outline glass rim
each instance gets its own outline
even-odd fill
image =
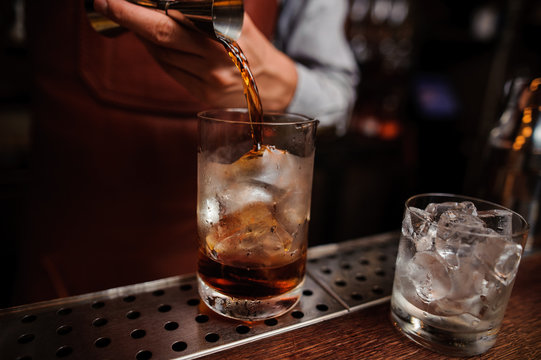
[[[230,113],[237,113],[248,114],[248,108],[221,108],[219,109],[210,109],[201,111],[197,113],[197,118],[200,119],[232,124],[240,124],[251,125],[249,121],[230,120],[218,118],[219,114]],[[265,121],[256,123],[255,124],[265,125],[280,126],[304,124],[318,124],[319,120],[302,114],[289,112],[278,112],[270,111],[268,112],[263,112],[263,116],[275,116],[294,117],[298,119],[297,121],[293,120],[292,121],[276,122]]]
[[[511,213],[519,219],[522,225],[521,229],[517,231],[513,231],[509,236],[514,237],[520,236],[528,233],[530,226],[523,216],[517,212],[502,205],[494,202],[471,196],[465,195],[456,194],[448,193],[421,193],[410,197],[406,200],[404,204],[406,209],[414,206],[409,205],[410,202],[416,199],[426,197],[432,197],[436,198],[441,197],[441,198],[446,197],[460,198],[466,201],[473,201],[483,203],[488,205],[493,206],[497,209],[505,210]],[[503,235],[499,234],[487,234],[487,237],[497,236],[499,237]],[[462,233],[466,233],[468,231],[461,231]],[[432,219],[431,223],[436,223]],[[413,213],[415,216],[419,216],[417,214]]]

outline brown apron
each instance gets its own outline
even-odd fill
[[[116,38],[106,38],[94,32],[86,20],[82,0],[57,0],[53,2],[33,2],[27,6],[28,34],[35,82],[32,163],[27,230],[16,275],[18,279],[14,299],[17,304],[88,292],[167,277],[195,271],[197,249],[196,212],[196,112],[204,107],[159,67],[132,33],[126,33]],[[245,0],[246,10],[265,34],[271,36],[277,11],[276,0]]]

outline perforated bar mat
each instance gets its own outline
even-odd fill
[[[259,322],[244,322],[228,319],[211,312],[198,297],[195,274],[170,278],[83,295],[0,310],[0,356],[1,360],[74,359],[192,359],[339,316],[390,300],[399,233],[389,233],[347,242],[310,248],[308,253],[307,276],[300,301],[291,311],[277,318]]]

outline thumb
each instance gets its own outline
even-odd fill
[[[94,10],[104,15],[106,15],[108,11],[108,1],[106,0],[94,0]]]

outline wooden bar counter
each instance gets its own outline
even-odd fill
[[[277,359],[342,359],[448,359],[449,357],[437,354],[417,345],[398,332],[389,320],[390,306],[388,301],[383,304],[279,335],[205,357],[206,360],[215,359]],[[487,353],[471,358],[508,360],[513,359],[541,359],[541,253],[537,253],[523,258],[506,312],[501,330],[495,345]]]
[[[229,319],[215,314],[199,298],[195,273],[67,298],[63,298],[7,309],[0,309],[0,360],[71,359],[130,359],[143,360],[166,359],[246,360],[319,359],[445,359],[449,358],[418,346],[395,329],[391,322],[389,301],[394,275],[394,265],[399,233],[389,233],[343,243],[326,245],[309,250],[306,279],[301,299],[292,311],[275,319],[252,323]],[[495,347],[474,359],[541,359],[541,251],[523,258]]]

